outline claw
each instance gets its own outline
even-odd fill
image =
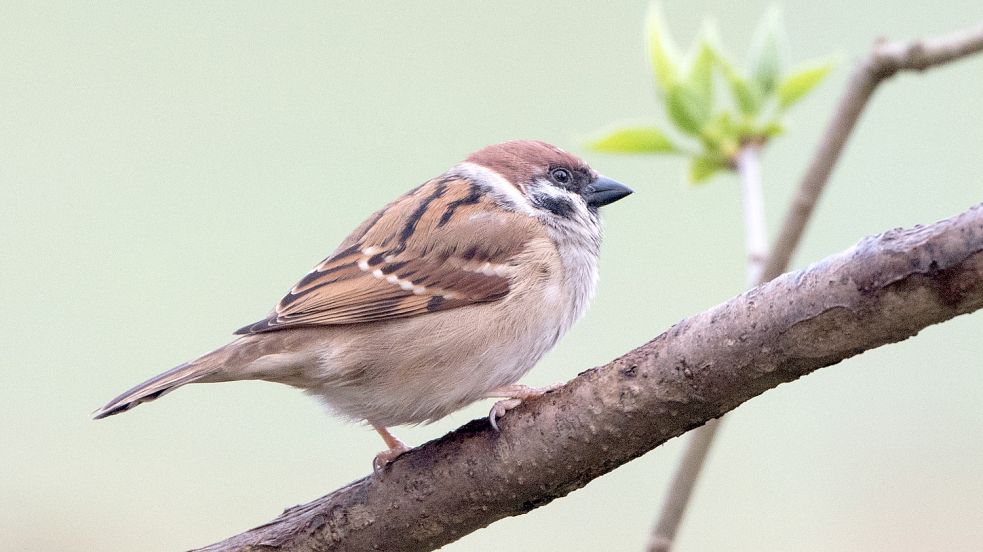
[[[401,444],[401,446],[388,449],[377,454],[373,460],[373,472],[378,473],[384,469],[389,464],[401,455],[412,449],[410,447]]]
[[[492,390],[485,394],[485,398],[505,398],[505,400],[496,402],[490,410],[488,418],[491,426],[497,433],[499,430],[497,419],[503,416],[507,411],[516,407],[527,399],[539,397],[551,391],[558,389],[564,385],[563,383],[558,383],[540,388],[534,388],[523,385],[510,385]]]
[[[497,422],[497,418],[504,416],[505,413],[521,404],[522,400],[517,398],[513,398],[496,402],[490,410],[488,418],[491,426],[497,433],[499,429]]]

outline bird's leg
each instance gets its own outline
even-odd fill
[[[525,400],[542,396],[548,392],[555,390],[563,386],[563,383],[557,383],[541,388],[535,388],[519,384],[515,384],[499,387],[485,393],[484,398],[505,398],[506,400],[496,402],[490,410],[488,418],[491,425],[498,432],[497,418],[502,417],[507,411],[516,407]]]
[[[412,449],[391,433],[383,426],[370,422],[375,431],[379,434],[387,445],[388,449],[377,454],[373,461],[373,465],[374,471],[379,471],[399,456]]]

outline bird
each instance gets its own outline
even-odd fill
[[[489,413],[490,424],[498,431],[497,419],[525,400],[540,396],[557,387],[535,388],[517,383],[585,312],[596,290],[601,232],[600,208],[634,193],[629,187],[596,172],[580,158],[546,142],[516,139],[482,148],[440,175],[405,193],[366,219],[334,251],[294,285],[266,318],[237,330],[234,341],[132,387],[92,414],[95,420],[122,413],[188,384],[260,379],[296,387],[320,400],[335,416],[372,426],[388,447],[373,459],[374,468],[382,469],[410,448],[389,431],[391,426],[430,423],[480,399],[499,398]]]

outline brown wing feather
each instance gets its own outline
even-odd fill
[[[475,183],[464,179],[439,178],[425,184],[398,199],[371,217],[350,235],[334,254],[322,262],[291,289],[268,318],[239,330],[236,334],[251,334],[295,326],[330,325],[369,322],[416,315],[501,299],[509,293],[509,261],[533,238],[541,232],[529,217],[503,209]]]

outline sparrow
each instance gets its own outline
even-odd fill
[[[294,386],[321,400],[331,412],[349,420],[368,423],[380,434],[388,448],[373,460],[377,470],[410,449],[387,429],[396,425],[429,423],[478,400],[499,397],[488,418],[497,431],[496,419],[521,402],[557,387],[535,389],[517,383],[586,311],[596,289],[601,228],[598,209],[633,193],[629,187],[596,173],[581,158],[541,141],[510,141],[483,148],[439,176],[416,187],[370,216],[331,254],[294,285],[266,318],[238,330],[234,341],[143,382],[115,398],[94,413],[95,420],[117,414],[191,383],[262,380]]]

